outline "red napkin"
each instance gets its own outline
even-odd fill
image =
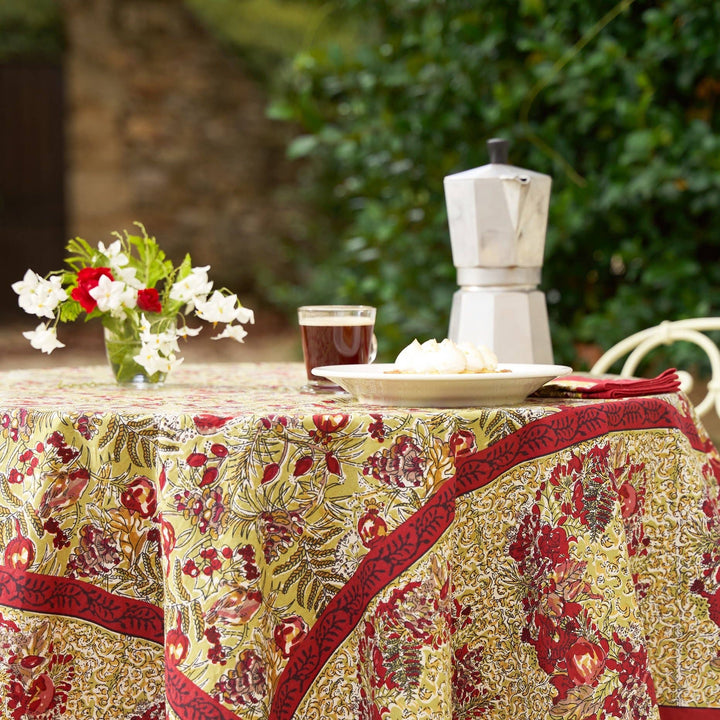
[[[546,384],[534,394],[541,397],[583,397],[608,399],[613,398],[622,398],[676,392],[680,389],[680,382],[676,369],[671,368],[652,378],[594,378],[590,376],[578,375],[571,375],[560,377]]]

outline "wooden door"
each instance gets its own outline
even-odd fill
[[[62,63],[56,62],[31,61],[0,62],[0,316],[3,320],[26,317],[17,306],[17,297],[9,285],[20,279],[29,267],[43,275],[49,270],[61,268],[65,243],[65,208],[64,91]]]

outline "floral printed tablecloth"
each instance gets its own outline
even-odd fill
[[[116,387],[105,367],[4,372],[0,383],[0,717],[28,718],[229,719],[352,719],[677,718],[720,719],[720,459],[683,394],[613,400],[529,399],[517,407],[452,410],[402,409],[362,406],[345,397],[302,395],[303,371],[299,364],[182,366],[164,387],[145,392]]]

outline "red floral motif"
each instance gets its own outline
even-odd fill
[[[2,647],[9,651],[7,656],[1,658],[0,662],[6,667],[8,681],[5,687],[8,708],[13,720],[27,720],[31,718],[44,718],[59,717],[65,714],[68,694],[72,688],[75,673],[72,655],[55,653],[52,642],[47,641],[46,627],[34,633],[30,639],[23,635],[18,635],[17,645],[7,644]],[[28,646],[32,646],[38,654],[28,654]],[[15,625],[12,632],[19,632]]]
[[[80,452],[76,447],[68,446],[63,435],[58,431],[56,431],[47,438],[46,444],[54,448],[58,458],[63,464],[67,465],[73,462],[79,456]]]
[[[53,545],[55,549],[60,549],[71,546],[69,540],[55,518],[48,518],[43,524],[43,529],[47,532],[55,536],[53,539]]]
[[[371,689],[385,687],[391,690],[401,688],[408,692],[417,687],[423,670],[422,647],[440,648],[448,642],[453,622],[451,615],[451,604],[447,594],[443,595],[435,582],[416,582],[407,583],[404,587],[394,589],[387,601],[380,602],[372,618],[364,622],[364,631],[359,644],[358,676],[362,679],[368,677]]]
[[[90,478],[89,471],[83,467],[68,472],[62,471],[57,473],[53,482],[43,495],[40,502],[38,511],[39,517],[46,518],[58,511],[76,503],[86,488]]]
[[[85,440],[90,440],[97,431],[97,427],[98,423],[96,418],[91,418],[86,415],[79,415],[74,425],[76,430],[80,433]]]
[[[207,533],[212,537],[217,538],[228,523],[228,512],[221,488],[216,488],[208,486],[193,491],[185,490],[175,495],[176,509],[182,513],[184,518],[196,524],[201,533]]]
[[[647,551],[641,519],[644,500],[643,466],[627,463],[614,467],[609,445],[593,448],[585,455],[574,455],[568,463],[556,465],[547,481],[540,484],[533,504],[522,518],[508,548],[509,555],[514,559],[523,581],[526,624],[520,638],[534,647],[539,665],[548,675],[557,692],[553,700],[554,705],[563,704],[563,713],[581,712],[582,694],[572,689],[580,686],[589,687],[602,683],[606,697],[603,709],[597,712],[596,720],[616,715],[618,707],[624,712],[633,707],[633,718],[645,718],[650,710],[647,704],[648,695],[654,698],[654,689],[648,669],[645,646],[634,647],[627,638],[604,636],[585,608],[585,599],[604,599],[594,592],[586,573],[586,563],[573,559],[573,547],[577,540],[567,529],[567,522],[580,523],[590,538],[596,538],[602,533],[619,504],[625,522],[630,554]],[[543,521],[541,505],[548,502],[556,503],[549,514],[555,522]]]
[[[34,545],[31,540],[23,535],[19,522],[16,518],[15,523],[16,536],[10,540],[6,546],[4,553],[4,561],[6,566],[20,570],[25,570],[33,563],[36,554]]]
[[[114,278],[109,268],[105,267],[87,267],[79,270],[77,274],[77,285],[71,292],[71,297],[78,302],[86,313],[90,313],[97,307],[97,301],[90,295],[90,291],[96,288],[101,277],[106,276],[112,281]]]
[[[14,468],[11,468],[8,477],[8,482],[12,484],[21,484],[24,480],[24,474]]]
[[[335,475],[342,476],[342,470],[338,459],[332,452],[327,452],[325,455],[326,466],[329,472]]]
[[[368,432],[371,437],[379,442],[383,443],[386,437],[387,428],[385,427],[382,415],[372,413],[369,415],[373,418],[373,422],[368,425]]]
[[[466,643],[453,652],[453,681],[452,685],[453,695],[453,707],[458,709],[457,717],[465,719],[481,717],[498,704],[499,696],[491,696],[488,688],[484,686],[483,675],[481,670],[484,651],[481,645],[470,650]]]
[[[213,443],[210,447],[211,453],[217,457],[223,458],[228,456],[229,452],[227,447],[225,444],[217,443]]]
[[[403,488],[422,486],[426,460],[422,455],[420,449],[410,436],[402,435],[397,437],[394,443],[389,448],[383,449],[369,457],[366,465],[363,469],[363,474],[371,474],[375,478],[388,485]]]
[[[68,574],[72,577],[93,577],[108,573],[121,562],[121,556],[117,541],[113,536],[104,534],[103,529],[92,524],[86,524],[80,530],[80,541],[77,549],[70,557],[68,564]]]
[[[169,665],[175,666],[181,663],[187,655],[189,647],[189,639],[186,634],[182,631],[182,619],[180,614],[178,613],[176,621],[176,626],[168,631],[165,636],[165,656]]]
[[[215,482],[219,475],[219,470],[216,466],[206,468],[202,475],[200,482],[198,483],[198,487],[204,487],[211,484]]]
[[[207,462],[208,458],[204,453],[193,452],[187,457],[186,462],[189,466],[196,468],[201,467]]]
[[[456,457],[459,456],[477,451],[476,438],[472,432],[465,430],[459,430],[451,434],[449,443],[451,454]]]
[[[215,664],[226,665],[227,661],[226,653],[222,645],[220,632],[214,627],[210,627],[205,630],[204,635],[210,644],[207,655],[208,659]]]
[[[313,422],[317,430],[312,430],[308,433],[315,442],[326,445],[330,442],[332,433],[339,431],[347,425],[350,419],[349,415],[340,413],[334,414],[319,414],[313,415]]]
[[[595,685],[605,666],[606,653],[598,644],[590,642],[584,638],[579,638],[568,650],[565,656],[566,665],[569,677],[575,685]]]
[[[202,414],[193,417],[193,421],[198,432],[204,435],[214,433],[223,427],[228,421],[232,420],[232,416],[220,416],[209,414]]]
[[[283,656],[287,658],[291,653],[293,648],[301,642],[307,635],[309,628],[305,620],[301,617],[297,615],[293,615],[283,618],[275,627],[273,635],[275,643]]]
[[[266,430],[275,429],[276,431],[280,431],[288,426],[288,417],[271,414],[262,418],[258,421],[258,428]]]
[[[313,466],[313,459],[311,455],[307,455],[302,457],[296,462],[295,467],[293,471],[293,476],[298,477],[307,474]]]
[[[289,512],[285,510],[274,510],[261,513],[260,518],[262,522],[261,532],[264,557],[267,562],[273,562],[293,544],[304,532],[304,524],[302,516],[297,512]]]
[[[380,538],[386,536],[388,532],[385,520],[379,516],[379,511],[383,508],[382,504],[379,505],[373,501],[365,501],[366,512],[360,518],[357,526],[359,535],[362,542],[365,547],[370,547]]]
[[[237,706],[251,706],[260,703],[265,696],[267,684],[266,671],[261,659],[253,650],[245,649],[238,654],[238,661],[234,669],[230,670],[219,679],[215,686],[215,695],[229,704]]]
[[[264,467],[263,474],[261,481],[261,484],[266,484],[264,483],[271,482],[279,473],[280,469],[280,465],[277,463],[271,463]]]
[[[137,476],[127,487],[127,489],[121,493],[121,503],[132,513],[137,513],[143,518],[149,518],[155,516],[157,509],[157,496],[154,484],[150,479],[144,476]]]
[[[137,305],[140,310],[147,312],[158,313],[162,312],[162,307],[157,289],[153,288],[144,288],[137,291]]]
[[[702,575],[694,580],[691,586],[691,591],[706,600],[708,604],[708,613],[710,620],[720,627],[720,496],[712,498],[707,490],[707,494],[702,504],[702,510],[706,517],[705,526],[707,533],[705,537],[705,545],[707,549],[701,556]],[[708,470],[712,469],[708,466]]]
[[[207,624],[215,624],[217,621],[236,626],[247,624],[259,610],[262,604],[262,596],[260,591],[241,585],[233,588],[219,599],[215,601],[206,615]]]

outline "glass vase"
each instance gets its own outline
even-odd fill
[[[158,371],[151,373],[134,359],[141,352],[142,344],[139,328],[129,323],[124,323],[113,328],[104,327],[104,337],[106,356],[116,382],[121,385],[140,387],[161,386],[166,380],[167,372]],[[152,324],[152,332],[157,333],[164,332],[174,325],[174,320],[162,319]]]

